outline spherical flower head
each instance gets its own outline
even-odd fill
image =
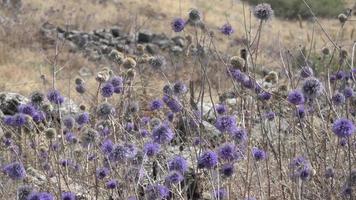
[[[296,115],[299,119],[303,119],[305,117],[306,113],[305,109],[303,105],[299,106],[296,108]]]
[[[136,158],[134,157],[136,156],[138,152],[137,151],[137,147],[133,144],[128,143],[124,145],[124,152],[125,150],[124,154],[125,158],[130,159]]]
[[[146,129],[140,129],[139,131],[139,135],[142,137],[146,137],[151,133]]]
[[[153,69],[157,70],[162,68],[166,63],[166,61],[164,57],[162,56],[158,56],[160,55],[152,57],[148,60],[148,62],[152,67]]]
[[[343,92],[343,93],[346,99],[347,98],[351,98],[354,94],[354,92],[352,88],[350,87],[346,87]]]
[[[240,69],[229,68],[227,74],[228,72],[228,76],[230,76],[236,81],[240,83],[243,83],[246,78],[246,75],[241,72]]]
[[[224,24],[220,29],[221,33],[228,36],[232,35],[234,32],[234,30],[232,26],[228,23]]]
[[[68,115],[69,116],[65,116],[63,119],[63,123],[66,128],[70,130],[74,128],[75,122],[75,120],[72,116]]]
[[[182,82],[178,81],[174,83],[173,88],[173,92],[175,95],[179,95],[183,94],[187,92],[187,88],[185,84]]]
[[[173,122],[174,118],[174,113],[172,112],[168,112],[166,115],[167,119],[169,122]]]
[[[24,186],[20,186],[17,190],[17,200],[27,200],[28,196],[33,192],[33,188],[32,187],[27,185],[22,185]]]
[[[174,156],[168,163],[168,169],[171,171],[178,171],[182,173],[183,175],[188,169],[188,165],[187,161],[183,157],[178,155],[179,156]]]
[[[96,169],[96,175],[98,179],[103,179],[107,176],[108,176],[110,171],[109,170],[108,168],[104,167]]]
[[[100,91],[101,91],[101,94],[102,96],[107,98],[112,96],[114,93],[114,86],[109,82],[107,83],[105,83],[102,87]]]
[[[242,82],[242,86],[243,86],[247,89],[253,89],[255,88],[255,84],[254,79],[253,81],[250,77],[244,76],[244,80]]]
[[[227,193],[225,189],[221,188],[222,189],[218,189],[214,191],[214,198],[217,199],[222,200],[226,199],[227,195]]]
[[[305,66],[304,68],[303,66],[300,72],[300,76],[303,78],[307,78],[310,77],[314,75],[313,69],[311,67]]]
[[[84,112],[80,114],[79,114],[76,119],[76,121],[79,125],[83,125],[88,123],[90,119],[89,113],[88,112]]]
[[[114,148],[114,143],[109,139],[107,139],[103,141],[101,145],[101,151],[106,155],[110,154],[113,150]]]
[[[184,30],[185,26],[186,23],[184,19],[180,18],[176,18],[171,22],[172,30],[175,32],[180,32]]]
[[[166,183],[171,184],[177,184],[183,181],[184,179],[183,175],[178,171],[171,171],[166,178]]]
[[[335,104],[333,105],[340,106],[344,104],[346,100],[345,96],[341,93],[339,92],[338,92],[334,94],[332,98],[332,102]]]
[[[238,158],[238,153],[236,148],[234,144],[228,143],[224,143],[226,144],[223,144],[219,147],[217,153],[218,151],[219,158],[228,161],[232,161]]]
[[[169,197],[169,190],[166,186],[157,184],[158,185],[151,185],[146,188],[145,195],[149,200],[161,200],[165,199]]]
[[[335,82],[336,80],[336,76],[334,75],[330,75],[330,78],[329,79],[331,83]]]
[[[28,196],[27,200],[54,200],[54,196],[50,193],[44,192],[33,192]]]
[[[271,99],[272,96],[271,93],[264,91],[263,91],[258,94],[258,98],[263,101],[267,101]]]
[[[182,111],[183,107],[177,98],[165,96],[164,95],[163,100],[166,104],[169,109],[174,113],[178,113],[178,112]]]
[[[167,84],[167,85],[164,86],[162,90],[164,95],[169,96],[173,95],[173,90],[171,86]]]
[[[255,160],[258,161],[264,160],[266,157],[266,152],[261,149],[257,148],[258,147],[253,147],[252,150],[252,154]]]
[[[234,168],[233,164],[227,163],[225,165],[224,163],[221,167],[220,172],[224,177],[231,177],[234,173]]]
[[[10,115],[5,115],[3,118],[3,123],[8,126],[13,126],[14,124],[14,117]]]
[[[227,111],[227,109],[226,105],[222,104],[217,104],[215,107],[217,113],[221,115],[226,113]]]
[[[38,111],[34,113],[32,117],[33,121],[37,123],[44,121],[46,117],[44,112],[42,111]]]
[[[107,182],[106,183],[106,188],[112,190],[112,189],[116,189],[118,186],[118,180],[116,179],[112,179]]]
[[[109,153],[109,157],[110,161],[115,162],[121,161],[125,159],[126,150],[124,146],[122,145],[114,145],[114,147],[110,154]]]
[[[71,132],[68,132],[65,134],[65,138],[67,142],[71,143],[75,143],[76,142],[76,138],[75,134]]]
[[[26,114],[30,116],[33,116],[36,111],[36,109],[30,104],[22,104],[18,106],[18,112],[21,113]]]
[[[76,196],[75,193],[71,192],[63,192],[61,195],[61,200],[76,200]]]
[[[230,132],[231,137],[233,138],[236,143],[246,142],[244,141],[246,141],[248,136],[247,137],[247,133],[246,130],[242,128],[236,127],[235,129]]]
[[[220,115],[222,116],[218,116],[216,120],[215,126],[219,131],[224,132],[229,132],[233,131],[236,127],[236,118],[234,116],[224,115]]]
[[[189,21],[193,22],[191,23],[196,23],[200,21],[201,19],[201,13],[196,9],[191,9],[189,13]]]
[[[34,92],[30,95],[31,104],[32,103],[38,105],[42,104],[43,100],[44,102],[44,98],[45,98],[43,93],[36,91]]]
[[[113,76],[115,77],[112,77],[109,81],[114,87],[123,86],[123,81],[122,77],[118,76]]]
[[[205,151],[199,158],[198,156],[198,168],[202,168],[211,169],[218,165],[218,156],[215,152],[208,150],[209,151]]]
[[[287,98],[288,102],[289,102],[295,105],[300,105],[304,103],[305,101],[303,93],[299,90],[293,90],[290,92],[289,93]]]
[[[255,17],[258,19],[266,21],[270,19],[273,15],[274,12],[273,11],[270,4],[264,3],[256,5],[253,12]]]
[[[152,137],[153,141],[159,144],[169,143],[173,138],[174,137],[174,133],[170,128],[168,125],[162,124],[160,125],[155,127],[152,132]]]
[[[346,73],[343,71],[339,71],[337,72],[336,72],[335,76],[337,80],[341,80],[345,78],[346,77]]]
[[[163,101],[159,99],[154,99],[156,100],[151,101],[150,106],[150,110],[152,110],[152,111],[161,109],[163,106]]]
[[[351,136],[355,131],[355,127],[352,121],[349,120],[345,118],[341,118],[339,119],[338,119],[333,123],[332,128],[333,133],[337,135],[338,137],[342,138],[346,138]]]
[[[24,126],[27,122],[27,118],[28,119],[25,114],[19,113],[15,114],[12,118],[13,122],[12,123],[13,126],[20,127]]]
[[[275,114],[273,111],[269,111],[265,113],[265,116],[267,120],[272,121],[274,120],[276,115]]]
[[[156,155],[160,150],[160,145],[156,143],[152,142],[148,142],[144,144],[143,151],[148,157],[152,157]]]
[[[62,104],[64,101],[64,97],[62,96],[61,95],[59,91],[57,90],[51,90],[53,91],[49,91],[47,94],[47,98],[51,103],[58,104]]]
[[[22,163],[16,162],[6,165],[3,169],[3,172],[10,178],[14,180],[21,180],[25,178],[26,176],[26,172],[24,166],[23,167]]]
[[[126,130],[124,131],[131,132],[133,131],[135,127],[133,123],[129,122],[128,121],[125,125],[124,129]]]
[[[314,99],[318,97],[322,94],[323,87],[320,81],[317,79],[313,77],[310,77],[305,80],[302,87],[302,92],[304,95],[304,97],[306,97],[310,99]]]
[[[112,105],[106,102],[99,104],[96,111],[97,115],[102,118],[108,118],[114,111],[114,109]]]

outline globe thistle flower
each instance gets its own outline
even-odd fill
[[[110,154],[113,150],[114,148],[114,143],[109,139],[107,139],[103,141],[101,145],[101,151],[106,155]]]
[[[85,83],[84,79],[80,77],[76,77],[74,81],[75,83],[75,85],[80,85]]]
[[[17,107],[19,108],[17,108],[19,113],[28,114],[26,115],[33,116],[36,111],[36,110],[32,105],[28,104],[22,104]]]
[[[137,150],[136,146],[133,144],[126,144],[124,145],[125,155],[124,153],[125,158],[129,159],[133,159],[137,154],[138,153]]]
[[[125,159],[126,150],[124,146],[122,145],[114,145],[114,148],[109,155],[109,157],[110,161],[115,162],[121,161]]]
[[[168,161],[168,167],[169,171],[178,171],[182,174],[184,174],[188,169],[188,163],[185,158],[182,157],[182,156],[176,155],[178,156],[175,156],[171,159]]]
[[[338,106],[342,105],[346,102],[346,98],[345,97],[342,93],[338,92],[334,94],[332,98],[332,103],[333,101],[334,105]]]
[[[230,133],[230,134],[236,143],[238,143],[245,142],[247,139],[247,133],[245,129],[237,127],[238,128],[233,129]]]
[[[170,171],[168,175],[165,180],[166,180],[166,183],[171,184],[177,184],[183,181],[184,179],[183,175],[178,171]]]
[[[347,98],[351,98],[354,94],[354,92],[352,88],[350,87],[346,87],[343,91],[343,93],[346,99]]]
[[[139,132],[140,136],[143,137],[147,137],[150,133],[147,129],[140,129]]]
[[[236,127],[236,118],[234,116],[222,115],[220,116],[218,116],[216,120],[215,126],[219,131],[224,132],[229,132],[233,131]]]
[[[47,94],[47,98],[51,103],[58,104],[62,104],[64,101],[64,97],[62,96],[61,95],[59,91],[57,90],[51,90],[53,91],[49,91]]]
[[[335,121],[332,126],[332,130],[334,134],[341,138],[346,138],[351,136],[355,131],[355,127],[352,121],[349,120],[345,118],[340,118]]]
[[[129,102],[125,105],[125,107],[126,113],[131,114],[137,113],[138,112],[140,107],[139,108],[139,103],[135,101],[131,101]]]
[[[81,136],[80,140],[82,145],[85,147],[87,147],[91,144],[92,144],[96,143],[99,135],[97,131],[94,129],[90,128],[86,128],[81,135]]]
[[[30,95],[30,99],[31,103],[35,104],[36,105],[41,105],[44,100],[44,98],[45,98],[43,93],[36,91],[34,92]]]
[[[253,147],[252,150],[252,154],[255,160],[258,161],[264,160],[266,157],[266,152],[261,149],[257,148],[258,147]]]
[[[217,151],[218,153],[219,158],[228,161],[232,161],[238,158],[238,153],[236,148],[234,144],[226,143],[220,146]]]
[[[167,119],[169,122],[173,122],[174,118],[174,113],[172,112],[168,112],[166,115]]]
[[[151,101],[150,106],[150,110],[152,111],[161,109],[163,106],[163,101],[159,99],[154,99],[156,100]]]
[[[180,18],[175,18],[171,23],[172,30],[175,32],[179,32],[183,31],[185,27],[185,23],[186,23],[184,19]]]
[[[221,115],[226,113],[227,111],[227,109],[226,105],[222,104],[217,104],[215,107],[217,113]]]
[[[317,79],[313,77],[309,77],[311,78],[306,79],[303,84],[302,88],[302,92],[304,95],[304,97],[306,97],[310,99],[314,99],[321,95],[323,88],[323,87],[320,81]]]
[[[76,200],[76,196],[75,193],[71,192],[63,192],[61,195],[61,200]]]
[[[150,122],[150,117],[146,116],[143,116],[140,120],[140,121],[141,126],[145,126],[149,124],[148,123]]]
[[[330,75],[330,78],[329,79],[331,83],[334,83],[336,80],[336,76],[334,75]]]
[[[103,118],[107,118],[113,113],[114,109],[111,104],[105,102],[100,104],[99,104],[97,108],[96,112],[98,116]]]
[[[11,125],[13,126],[20,127],[24,126],[27,122],[27,118],[28,119],[25,114],[19,113],[15,114],[13,117],[12,115],[11,121],[12,119]],[[5,123],[7,123],[6,121]]]
[[[68,132],[65,134],[65,138],[68,143],[75,143],[77,140],[75,134],[71,132]]]
[[[177,81],[173,86],[173,92],[175,95],[179,95],[183,94],[187,92],[187,88],[185,84],[179,81]]]
[[[217,199],[222,200],[226,199],[227,194],[226,190],[222,188],[221,190],[221,188],[214,191],[214,198]]]
[[[107,182],[106,183],[106,188],[112,190],[117,188],[118,186],[118,180],[116,179],[112,179]]]
[[[232,26],[228,23],[224,24],[220,29],[220,32],[225,35],[229,36],[233,34],[234,32],[234,30]]]
[[[24,166],[23,167],[22,163],[16,162],[12,163],[11,163],[5,166],[2,171],[10,178],[14,180],[21,180],[25,178],[26,176],[26,172]]]
[[[304,68],[303,66],[300,72],[300,76],[303,78],[305,78],[312,77],[314,74],[313,69],[311,67],[305,66]]]
[[[243,83],[246,78],[246,75],[241,72],[240,69],[235,69],[232,68],[228,69],[228,75],[232,77],[235,81],[242,83]]]
[[[89,123],[90,118],[89,113],[85,112],[84,112],[80,114],[76,117],[76,121],[79,125],[83,125]]]
[[[86,88],[84,84],[79,84],[75,86],[75,90],[80,94],[84,94],[86,92]]]
[[[170,129],[168,125],[164,125],[164,124],[155,127],[152,132],[152,137],[153,141],[159,144],[169,143],[173,138],[174,136],[174,132]]]
[[[129,122],[127,123],[126,123],[124,128],[125,130],[125,131],[129,132],[129,133],[133,131],[135,127],[133,123]]]
[[[289,93],[287,99],[289,102],[295,105],[300,105],[304,103],[305,101],[303,93],[299,90],[294,90],[290,92]]]
[[[234,56],[230,58],[230,65],[231,65],[233,69],[238,70],[239,70],[240,74],[242,72],[240,71],[241,69],[242,71],[245,66],[245,60],[242,58],[238,56]]]
[[[271,4],[263,3],[261,4],[259,4],[254,8],[253,13],[256,18],[260,20],[266,21],[268,20],[272,17],[274,13],[270,5]]]
[[[54,196],[50,193],[44,192],[33,192],[28,196],[27,200],[54,200]]]
[[[104,167],[100,168],[97,168],[96,171],[96,175],[98,179],[103,179],[107,176],[108,176],[110,172],[108,168]]]
[[[101,89],[101,94],[102,96],[108,98],[106,97],[111,97],[114,93],[114,86],[110,83],[105,83]]]
[[[152,67],[153,69],[157,70],[162,68],[166,63],[166,61],[164,57],[162,56],[152,56],[154,57],[149,58],[148,62]]]
[[[198,168],[202,168],[211,169],[218,165],[218,156],[215,152],[208,150],[209,151],[205,151],[199,158],[198,156],[198,164],[197,162]]]
[[[120,52],[115,49],[113,49],[109,54],[109,58],[114,62],[119,65],[121,65],[122,64],[124,59],[124,55]]]
[[[150,120],[150,126],[153,128],[161,124],[161,120],[158,118],[154,118]]]
[[[177,113],[181,111],[182,111],[183,108],[181,104],[177,98],[165,96],[164,95],[163,100],[166,104],[166,105],[173,113]]]
[[[63,118],[63,123],[66,128],[70,130],[74,128],[75,122],[75,120],[72,116],[68,115]]]
[[[156,143],[152,142],[148,142],[144,144],[143,151],[148,157],[152,157],[156,155],[160,150],[160,145]]]
[[[272,121],[275,119],[275,113],[273,111],[269,111],[265,113],[265,116],[267,120]]]
[[[20,186],[17,190],[17,200],[27,200],[29,195],[33,192],[33,188],[32,187],[27,185],[22,185],[24,186]]]
[[[14,125],[14,117],[10,115],[5,115],[3,118],[3,122],[5,125],[12,126]]]
[[[32,118],[35,123],[39,123],[45,120],[46,117],[44,112],[42,111],[37,111],[33,114]]]
[[[165,199],[169,197],[169,189],[165,186],[157,184],[158,185],[151,185],[146,188],[145,195],[147,199],[154,200],[161,200]]]
[[[296,115],[299,119],[303,119],[305,117],[306,113],[306,112],[303,105],[299,106],[296,108]]]
[[[290,164],[290,167],[292,172],[291,176],[293,179],[298,178],[299,178],[304,181],[309,179],[312,174],[312,169],[310,164],[308,160],[301,156],[294,158]]]
[[[126,69],[131,69],[135,67],[136,66],[136,62],[133,58],[129,57],[125,59],[124,60],[122,66]]]
[[[122,77],[118,76],[113,76],[115,77],[112,77],[109,81],[114,87],[121,86],[123,86],[123,81]]]
[[[225,165],[224,163],[221,167],[220,172],[224,177],[231,177],[234,173],[235,169],[234,171],[234,167],[233,164],[227,163]]]
[[[244,80],[242,82],[242,86],[243,86],[247,89],[253,89],[255,88],[255,84],[254,79],[253,81],[250,77],[244,76]]]
[[[167,84],[167,85],[164,86],[162,90],[164,95],[167,96],[172,96],[173,94],[173,90],[171,86]]]
[[[335,75],[335,76],[337,80],[341,80],[345,78],[346,77],[346,73],[345,72],[340,70],[341,71],[337,71]]]
[[[194,24],[198,23],[199,21],[200,23],[201,17],[201,13],[196,9],[191,9],[188,15],[189,15],[189,21],[193,23]]]
[[[263,101],[267,101],[271,99],[272,95],[268,92],[262,91],[262,92],[258,94],[258,98]]]

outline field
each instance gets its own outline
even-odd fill
[[[253,200],[356,199],[356,179],[356,98],[355,87],[356,11],[345,9],[355,7],[353,1],[344,1],[345,11],[338,16],[288,20],[281,17],[267,4],[250,5],[246,1],[224,0],[74,0],[63,1],[51,0],[3,0],[0,6],[0,199],[39,200],[61,199],[66,200],[93,199],[97,200],[126,199],[134,200],[175,199]],[[317,8],[310,7],[306,10],[312,15]],[[300,0],[305,7],[309,1]]]

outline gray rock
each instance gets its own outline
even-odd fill
[[[175,46],[171,47],[170,51],[175,54],[179,54],[183,52],[183,49],[179,46]]]
[[[186,45],[185,38],[181,36],[176,36],[172,38],[172,40],[175,44],[176,45],[182,47],[184,47]]]
[[[175,43],[174,42],[168,38],[165,34],[154,34],[152,38],[152,43],[158,45],[159,47],[163,49],[167,48],[171,45]]]
[[[153,44],[147,44],[145,49],[146,49],[147,52],[153,55],[156,55],[159,51],[159,47],[157,45]]]
[[[153,35],[150,31],[144,30],[146,31],[141,31],[138,33],[137,40],[138,43],[150,43],[152,40]]]
[[[0,110],[6,115],[14,115],[17,111],[17,107],[18,105],[27,103],[29,100],[25,97],[21,95],[16,93],[7,92],[4,92],[0,93]]]
[[[124,35],[122,32],[121,28],[117,27],[114,27],[110,29],[112,36],[116,38]]]

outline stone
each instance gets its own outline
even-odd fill
[[[115,38],[119,37],[123,35],[121,29],[118,27],[114,27],[110,29],[112,36]]]
[[[4,92],[0,93],[0,110],[6,115],[14,115],[17,111],[17,106],[21,104],[25,104],[30,101],[25,97],[21,95],[16,93],[7,92]]]
[[[141,31],[138,33],[137,42],[140,43],[150,43],[152,40],[153,34],[150,32],[146,30],[145,31]]]
[[[153,44],[149,43],[151,44],[147,44],[145,50],[146,48],[146,50],[149,54],[156,55],[159,51],[159,47],[157,45]]]
[[[182,47],[184,47],[186,43],[185,42],[185,38],[181,36],[176,36],[172,38],[172,40],[175,44],[176,45]]]

